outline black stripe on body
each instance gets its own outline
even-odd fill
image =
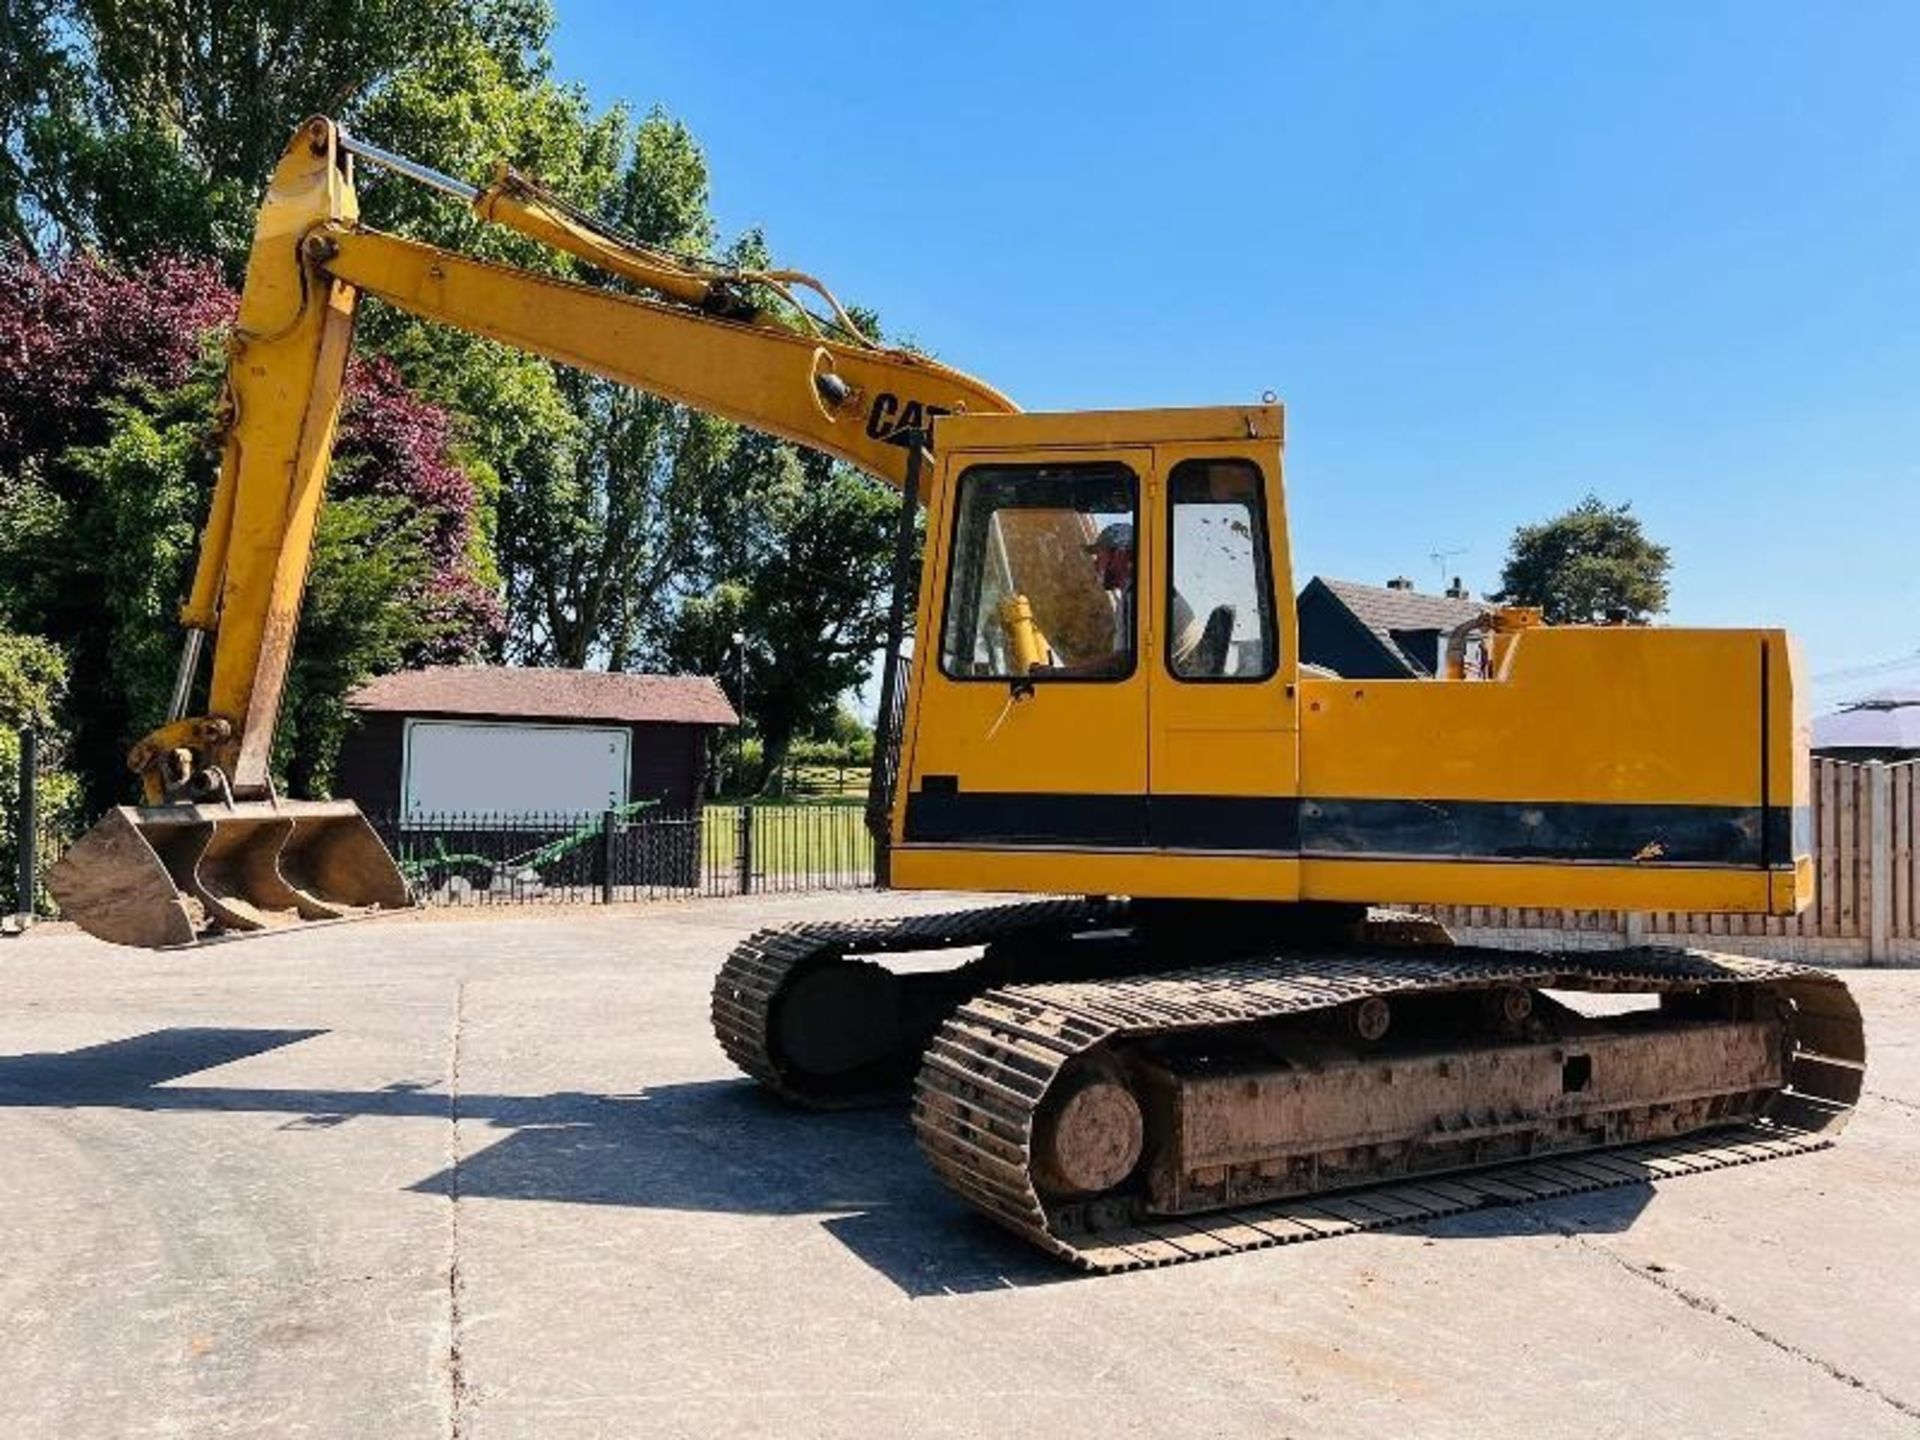
[[[1425,859],[1483,859],[1761,867],[1767,857],[1782,865],[1804,851],[1805,807],[1490,801],[1406,800],[1180,795],[1084,795],[953,790],[916,790],[908,796],[905,833],[907,843],[1311,854],[1330,857],[1402,856]]]

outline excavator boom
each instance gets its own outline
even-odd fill
[[[619,237],[503,167],[489,187],[473,187],[345,135],[332,121],[317,117],[298,131],[279,162],[261,207],[230,353],[221,417],[223,456],[189,596],[181,609],[187,636],[167,721],[129,752],[145,804],[118,808],[68,851],[49,879],[65,914],[104,939],[145,946],[173,945],[407,905],[408,887],[370,826],[351,804],[292,804],[274,795],[268,766],[333,445],[358,301],[368,294],[411,312],[829,453],[899,487],[923,431],[938,414],[1012,412],[1014,405],[990,386],[927,358],[869,341],[826,287],[796,271],[739,271],[669,255]],[[361,227],[352,171],[356,154],[463,199],[480,215],[647,290],[643,296],[532,273]],[[205,714],[189,714],[207,635],[215,638]],[[834,313],[821,320],[798,300],[810,290]]]

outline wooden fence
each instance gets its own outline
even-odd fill
[[[1705,944],[1741,952],[1833,962],[1920,963],[1920,761],[1891,764],[1856,764],[1818,758],[1813,761],[1812,828],[1816,883],[1814,901],[1799,915],[1787,918],[1684,912],[1625,913],[1593,910],[1533,910],[1505,907],[1427,907],[1464,937],[1483,942],[1543,943],[1542,930],[1555,932],[1555,943],[1599,948],[1625,943]]]

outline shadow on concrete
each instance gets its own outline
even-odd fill
[[[1465,1211],[1416,1225],[1397,1227],[1398,1232],[1439,1240],[1473,1240],[1525,1235],[1621,1233],[1631,1228],[1655,1194],[1653,1185],[1630,1184],[1515,1204]]]
[[[168,1028],[76,1050],[0,1057],[0,1105],[83,1104],[128,1097],[174,1080],[305,1040],[326,1032],[316,1029]]]
[[[0,1106],[281,1114],[285,1129],[329,1128],[363,1117],[459,1118],[469,1153],[457,1165],[407,1187],[414,1192],[472,1199],[533,1200],[721,1213],[823,1216],[823,1226],[856,1255],[913,1297],[1055,1283],[1075,1276],[966,1209],[937,1183],[920,1159],[900,1109],[817,1114],[784,1105],[744,1079],[662,1086],[629,1096],[563,1092],[544,1095],[461,1094],[455,1104],[444,1091],[406,1082],[369,1091],[168,1084],[326,1032],[322,1030],[166,1029],[65,1053],[0,1056]]]
[[[822,1217],[823,1228],[909,1296],[924,1297],[1065,1282],[1081,1277],[975,1214],[940,1186],[920,1158],[901,1110],[895,1109],[819,1114],[788,1107],[743,1078],[667,1085],[630,1095],[562,1092],[535,1096],[462,1093],[455,1103],[445,1092],[406,1082],[372,1090],[272,1089],[167,1083],[325,1033],[317,1030],[171,1029],[64,1053],[0,1057],[0,1105],[284,1114],[287,1129],[332,1127],[364,1116],[458,1118],[470,1150],[458,1164],[408,1186],[412,1192],[470,1199],[527,1200],[702,1212]],[[1652,1196],[1649,1186],[1627,1186],[1486,1209],[1392,1229],[1437,1240],[1468,1240],[1522,1234],[1622,1231],[1629,1228]]]
[[[479,1140],[454,1171],[443,1171],[409,1188],[420,1192],[500,1199],[526,1199],[692,1211],[779,1215],[825,1215],[823,1226],[859,1257],[913,1297],[1052,1283],[1072,1276],[1012,1237],[981,1221],[941,1187],[921,1160],[901,1109],[824,1113],[796,1110],[742,1079],[662,1085],[631,1096],[565,1094],[526,1099],[464,1094],[459,1104],[463,1126],[477,1119],[509,1133],[491,1145]]]

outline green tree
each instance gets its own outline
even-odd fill
[[[582,471],[594,462],[592,418],[579,409],[584,378],[570,383],[561,369],[536,357],[373,303],[361,314],[360,343],[393,358],[416,390],[462,416],[457,443],[463,465],[497,495],[497,520],[490,520],[508,615],[507,646],[518,659],[574,664],[570,643],[551,644],[549,622],[585,584],[569,561],[582,560],[594,523],[576,515],[593,483]],[[632,150],[632,124],[624,106],[596,113],[581,89],[554,81],[546,48],[552,18],[545,4],[493,5],[492,20],[463,35],[448,37],[349,110],[352,126],[380,143],[478,183],[503,160],[584,206],[602,206],[614,191]],[[363,218],[378,227],[542,273],[573,277],[579,268],[570,258],[473,216],[467,208],[398,176],[363,166],[359,176]]]
[[[53,32],[56,0],[10,0],[0,11],[0,239],[29,249],[43,237],[33,201],[38,179],[30,132],[49,104],[52,93],[64,84],[65,55]]]
[[[167,250],[212,256],[237,280],[250,243],[254,208],[264,180],[294,127],[310,113],[327,113],[390,146],[478,179],[501,158],[593,204],[615,193],[632,144],[630,120],[621,106],[596,114],[581,89],[554,81],[546,48],[553,17],[547,0],[52,0],[25,0],[0,29],[0,224],[41,246],[75,244],[128,260]],[[479,528],[490,543],[563,502],[590,440],[586,422],[547,363],[372,305],[361,323],[362,347],[392,355],[416,389],[462,415],[457,451],[483,502]],[[570,274],[573,262],[497,227],[483,226],[462,205],[366,165],[359,174],[369,222],[513,263]],[[518,571],[504,555],[499,568],[512,596]],[[495,503],[509,511],[509,524],[497,523]]]
[[[581,666],[598,661],[617,671],[651,656],[662,616],[672,611],[711,551],[714,535],[742,483],[737,464],[739,429],[721,420],[581,372],[560,370],[559,386],[579,424],[580,445],[563,472],[532,475],[512,500],[505,559],[513,578],[517,651],[536,662]],[[713,241],[706,163],[688,130],[656,109],[635,128],[626,164],[608,190],[602,210],[608,220],[642,243],[691,255],[707,253]],[[617,283],[588,271],[579,278],[608,288]]]
[[[747,703],[763,743],[763,785],[776,785],[795,739],[831,729],[842,696],[865,680],[875,651],[883,641],[889,568],[900,503],[897,495],[843,464],[789,445],[755,438],[764,456],[763,485],[755,500],[756,517],[736,571],[679,608],[663,642],[664,657],[676,668],[714,673],[732,690],[739,670],[732,634],[746,635]]]
[[[734,459],[736,427],[664,400],[374,306],[362,326],[368,342],[394,358],[422,392],[464,414],[463,452],[498,476],[498,551],[508,616],[508,651],[530,663],[621,668],[656,658],[664,619],[711,568],[705,561],[743,483]],[[449,44],[369,97],[355,122],[387,144],[478,180],[501,158],[642,242],[687,255],[707,254],[715,243],[705,160],[688,128],[656,109],[635,124],[620,105],[596,114],[578,88],[557,83],[550,76],[544,24],[521,30],[517,53],[492,43]],[[622,283],[504,229],[479,223],[468,211],[405,181],[370,173],[361,188],[368,222],[488,258],[613,289]]]
[[[58,702],[66,684],[66,663],[58,649],[45,640],[0,630],[0,733],[11,733],[27,727],[50,731],[56,724]]]
[[[1492,598],[1501,602],[1539,607],[1550,624],[1602,624],[1622,617],[1641,624],[1666,608],[1669,592],[1670,552],[1650,539],[1627,503],[1610,506],[1591,493],[1570,511],[1538,524],[1517,528],[1502,573],[1501,589]]]
[[[837,706],[834,714],[824,727],[822,739],[862,761],[870,756],[875,737],[873,728],[849,706],[843,703]]]
[[[550,27],[550,11],[537,0],[249,0],[26,0],[0,29],[0,69],[10,77],[0,92],[0,120],[14,168],[13,203],[5,223],[17,234],[62,238],[126,259],[177,249],[218,256],[234,279],[249,247],[255,198],[287,136],[310,113],[347,114],[407,72],[432,64],[448,49],[489,45],[511,56]]]

